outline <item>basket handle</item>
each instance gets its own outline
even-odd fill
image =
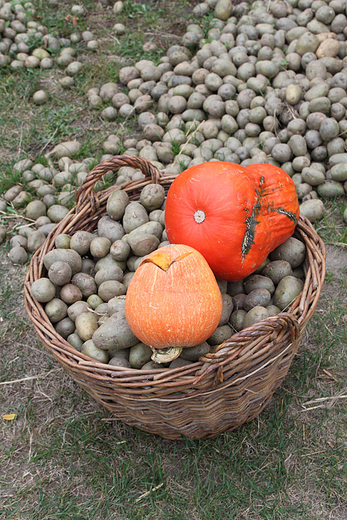
[[[161,177],[160,171],[149,161],[145,159],[130,155],[116,155],[104,161],[97,165],[91,170],[86,178],[76,192],[76,203],[77,209],[81,209],[86,202],[90,199],[93,213],[99,208],[100,204],[97,193],[94,192],[94,186],[99,179],[108,172],[126,166],[138,169],[147,177],[151,178],[153,183],[158,183]]]
[[[260,346],[261,340],[267,338],[268,342],[276,343],[283,340],[283,336],[287,336],[289,331],[290,337],[285,339],[291,344],[300,338],[302,332],[298,321],[294,315],[290,313],[282,313],[265,319],[237,333],[217,347],[215,352],[208,353],[199,359],[204,365],[195,383],[199,381],[210,372],[218,368],[217,372],[222,374],[224,366],[237,357],[242,355],[247,356],[245,349],[253,343],[255,347]],[[250,357],[253,354],[249,353]]]

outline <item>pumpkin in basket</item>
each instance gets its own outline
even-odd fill
[[[204,258],[199,252],[186,245],[170,245],[159,249],[151,253],[143,260],[133,276],[128,288],[125,305],[125,313],[127,321],[134,334],[142,342],[156,349],[162,349],[170,347],[191,347],[199,344],[206,340],[214,331],[217,327],[222,314],[222,297],[214,275]]]
[[[165,209],[165,224],[168,238],[171,243],[187,244],[199,251],[204,257],[217,277],[229,281],[236,281],[246,277],[257,269],[271,252],[293,234],[299,215],[299,205],[294,183],[285,171],[270,164],[256,164],[245,167],[227,162],[215,161],[194,166],[181,173],[173,182],[168,192]]]

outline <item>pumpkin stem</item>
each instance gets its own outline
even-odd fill
[[[147,263],[152,263],[164,271],[168,271],[168,270],[171,266],[173,264],[178,261],[180,261],[187,256],[188,256],[193,253],[189,252],[185,253],[181,255],[175,259],[171,260],[171,255],[167,255],[165,250],[164,248],[158,250],[158,254],[155,255],[150,258],[146,259],[142,261],[141,265]]]
[[[194,218],[195,222],[199,224],[200,223],[204,222],[206,215],[204,211],[202,210],[197,210],[194,214]]]
[[[183,349],[183,347],[179,347],[171,346],[173,347],[169,347],[162,349],[155,349],[151,347],[153,353],[152,354],[151,358],[154,362],[159,363],[168,363],[179,357]]]

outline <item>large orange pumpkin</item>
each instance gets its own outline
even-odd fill
[[[168,238],[171,243],[187,244],[201,252],[218,278],[231,281],[242,279],[256,270],[263,262],[269,253],[293,234],[299,215],[299,205],[294,183],[287,173],[280,168],[269,164],[256,164],[245,167],[231,163],[219,161],[214,161],[194,166],[181,173],[173,182],[168,192],[165,209],[165,222]]]
[[[191,347],[199,344],[206,340],[214,331],[217,327],[222,314],[222,297],[214,275],[203,256],[197,251],[187,245],[171,245],[159,249],[148,255],[141,263],[130,282],[127,292],[125,306],[125,315],[130,328],[140,341],[156,349],[163,349],[169,347]]]

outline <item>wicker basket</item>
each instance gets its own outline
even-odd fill
[[[182,435],[192,438],[212,438],[225,431],[234,429],[257,416],[266,405],[287,374],[294,355],[297,351],[304,330],[316,307],[325,275],[325,246],[307,219],[301,217],[294,235],[306,244],[305,268],[306,277],[302,293],[287,311],[258,323],[237,333],[218,347],[216,352],[208,354],[195,363],[174,369],[162,369],[140,370],[118,367],[97,362],[77,351],[57,333],[44,311],[42,305],[33,298],[30,287],[32,282],[46,274],[43,262],[44,255],[54,247],[55,237],[61,233],[73,234],[78,230],[95,230],[100,215],[105,212],[107,198],[116,189],[125,189],[131,200],[139,200],[141,188],[150,183],[159,183],[168,189],[175,177],[161,174],[149,161],[132,156],[116,156],[96,166],[90,173],[76,194],[76,205],[48,236],[44,244],[33,256],[25,282],[25,303],[26,309],[42,342],[72,377],[90,395],[114,414],[116,418],[128,424],[169,439],[181,439]],[[114,171],[123,166],[139,167],[145,175],[145,179],[129,182],[94,194],[93,188],[96,182],[108,171]]]

